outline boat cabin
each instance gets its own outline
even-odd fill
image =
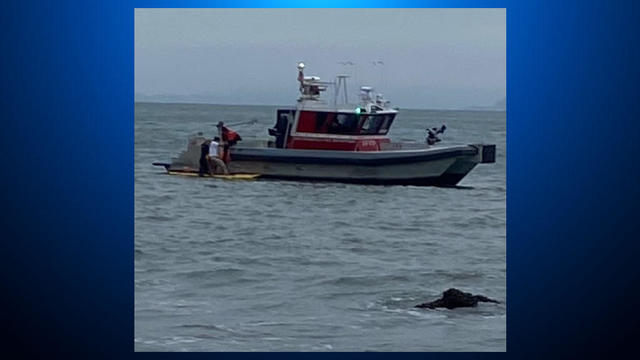
[[[339,75],[334,82],[322,82],[318,76],[304,76],[303,72],[304,64],[300,63],[298,67],[299,72],[298,77],[300,84],[300,95],[295,109],[277,109],[275,128],[269,129],[269,134],[275,137],[275,144],[276,148],[358,151],[379,151],[382,143],[387,143],[391,140],[386,136],[397,114],[397,110],[388,107],[389,102],[384,99],[381,94],[375,94],[373,88],[366,86],[361,87],[359,103],[355,104],[349,104],[346,90],[346,75]],[[327,103],[320,95],[330,87],[334,89],[333,103]],[[343,91],[343,102],[338,105],[339,91]]]

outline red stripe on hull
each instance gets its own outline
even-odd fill
[[[351,140],[340,140],[328,138],[322,139],[317,139],[291,136],[288,140],[287,148],[294,149],[334,150],[343,151],[380,151],[381,145],[383,143],[388,143],[390,139],[373,139]]]

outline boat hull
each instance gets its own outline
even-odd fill
[[[280,149],[269,147],[239,146],[232,148],[231,159],[229,169],[231,173],[241,173],[260,174],[260,178],[295,180],[330,181],[367,184],[393,185],[444,186],[456,186],[477,164],[495,162],[495,145],[476,144],[472,145],[366,152]],[[170,164],[163,164],[168,171],[197,172],[199,154],[197,142],[190,142],[189,150],[184,152]]]

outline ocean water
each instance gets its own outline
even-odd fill
[[[506,351],[506,117],[505,112],[402,110],[389,133],[393,140],[424,141],[425,127],[447,124],[442,145],[481,142],[497,144],[497,163],[479,165],[455,188],[365,185],[264,180],[246,182],[173,176],[150,164],[155,161],[168,161],[186,147],[188,136],[200,131],[211,136],[219,119],[228,124],[257,122],[233,127],[244,137],[267,137],[266,129],[274,124],[275,107],[136,103],[135,112],[135,351]],[[475,308],[426,310],[413,308],[417,304],[435,299],[450,287],[495,298],[502,304],[481,303]]]

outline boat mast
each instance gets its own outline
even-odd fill
[[[342,85],[344,96],[344,104],[348,104],[348,99],[347,90],[346,79],[350,76],[346,75],[337,75],[336,80],[334,101],[334,105],[337,106],[337,99],[338,99],[341,86]]]

